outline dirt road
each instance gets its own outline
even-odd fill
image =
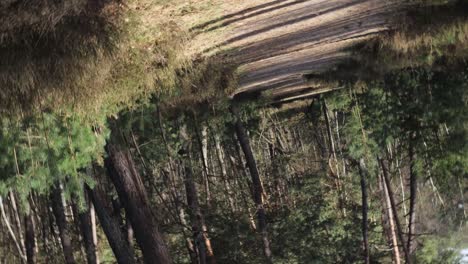
[[[271,96],[283,100],[290,98],[299,98],[303,95],[308,96],[314,93],[315,88],[310,86],[304,79],[304,74],[326,70],[341,61],[349,57],[349,52],[345,49],[372,37],[395,26],[395,19],[400,13],[402,1],[390,0],[294,0],[252,1],[251,5],[243,1],[236,1],[232,0],[226,5],[229,10],[223,10],[221,16],[193,27],[192,31],[200,32],[198,38],[206,40],[203,52],[207,54],[222,54],[239,65],[239,88],[235,93],[267,92]],[[207,38],[211,34],[218,37]]]

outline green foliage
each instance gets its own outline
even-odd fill
[[[22,121],[3,118],[0,139],[0,149],[2,156],[0,163],[0,169],[2,173],[2,178],[0,182],[0,193],[4,196],[9,189],[16,190],[22,201],[26,204],[29,193],[34,190],[40,194],[47,193],[50,187],[58,181],[66,182],[65,187],[65,195],[69,198],[73,195],[81,196],[83,181],[92,185],[92,181],[83,170],[102,157],[104,144],[107,133],[102,125],[97,123],[93,124],[84,122],[75,116],[64,116],[46,113]],[[99,133],[92,130],[104,129]]]
[[[466,63],[461,63],[453,69],[419,67],[399,69],[386,74],[382,79],[375,79],[366,83],[357,82],[351,90],[338,92],[325,96],[331,113],[335,111],[343,121],[341,132],[344,148],[344,156],[355,161],[364,158],[369,169],[368,182],[376,184],[377,178],[375,172],[379,170],[376,161],[377,156],[393,162],[400,160],[400,166],[409,166],[408,153],[411,145],[414,149],[414,170],[420,182],[420,188],[429,181],[433,182],[440,200],[450,201],[448,205],[431,206],[432,210],[420,213],[421,221],[432,219],[438,223],[443,223],[436,226],[425,226],[420,228],[429,228],[428,232],[437,232],[441,235],[452,231],[465,221],[463,213],[458,207],[463,201],[466,192],[468,169],[467,135],[468,121],[466,114],[468,103],[467,96],[468,84]],[[436,234],[432,239],[423,240],[424,245],[417,257],[420,263],[448,263],[449,255],[443,243],[438,243]],[[390,175],[396,174],[401,169],[389,166]],[[420,201],[422,210],[427,210],[427,201]],[[395,149],[392,154],[389,149]]]
[[[344,218],[339,214],[334,201],[337,194],[334,190],[327,188],[325,183],[316,175],[309,175],[302,185],[297,187],[294,193],[294,198],[297,199],[297,206],[294,210],[284,209],[279,215],[275,216],[278,220],[271,226],[274,245],[274,255],[278,257],[277,263],[354,263],[361,257],[355,252],[359,252],[361,244],[360,237],[359,219],[355,217],[349,218]]]
[[[426,264],[454,264],[458,263],[458,253],[456,249],[457,245],[456,239],[449,238],[437,236],[427,236],[422,241],[422,246],[415,257],[417,263]]]

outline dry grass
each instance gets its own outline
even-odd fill
[[[413,59],[416,64],[431,64],[442,57],[449,58],[460,58],[468,56],[468,19],[464,18],[458,18],[446,24],[440,25],[433,25],[429,27],[424,31],[416,34],[410,31],[400,31],[390,35],[382,37],[378,42],[380,53],[388,57],[401,58]],[[414,60],[415,58],[419,58],[419,60]]]
[[[235,67],[231,64],[220,58],[214,57],[209,58],[201,58],[194,62],[193,67],[186,69],[182,74],[178,80],[176,89],[162,95],[166,99],[163,106],[164,110],[173,112],[186,111],[187,109],[198,110],[206,110],[221,100],[228,98],[228,96],[237,86],[237,76],[235,73]]]
[[[223,39],[222,29],[203,34],[189,31],[192,27],[222,16],[234,6],[241,9],[260,2],[251,3],[247,1],[195,0],[191,1],[175,0],[165,1],[143,0],[128,0],[123,2],[110,0],[36,0],[2,0],[0,6],[0,113],[39,111],[46,109],[79,112],[89,116],[97,113],[114,114],[123,108],[136,106],[156,93],[164,93],[171,105],[193,105],[208,101],[212,98],[223,97],[235,86],[234,70],[223,58],[198,56],[206,46]]]
[[[19,31],[26,31],[31,34],[46,34],[52,31],[63,22],[63,20],[70,17],[85,16],[92,17],[109,11],[108,7],[112,0],[101,0],[97,1],[81,0],[4,0],[0,2],[0,44],[6,41],[22,40],[16,36]],[[109,18],[109,12],[105,15]]]
[[[3,42],[0,46],[0,87],[3,87],[0,91],[1,110],[32,110],[40,105],[54,106],[65,101],[72,101],[97,91],[95,84],[107,71],[115,47],[116,29],[104,19],[100,17],[79,16],[65,19],[55,26],[54,30],[46,34],[42,34],[26,32],[18,32],[10,42]]]
[[[2,3],[0,12],[14,11],[16,15],[23,16],[15,19],[12,15],[1,18],[5,23],[0,34],[3,38],[0,44],[0,112],[31,112],[46,109],[80,112],[85,115],[102,114],[113,114],[123,107],[131,107],[135,102],[143,100],[156,91],[163,89],[174,89],[177,77],[176,71],[190,64],[181,51],[186,44],[187,37],[175,23],[164,21],[147,27],[144,20],[153,15],[144,12],[139,8],[123,7],[117,3],[106,0],[102,2],[78,0],[60,2],[43,0],[36,6],[30,1]],[[91,3],[105,3],[106,5],[92,6]]]
[[[118,107],[136,107],[156,94],[165,103],[162,107],[169,111],[177,111],[184,108],[205,105],[220,98],[225,98],[237,85],[233,67],[225,58],[204,56],[199,53],[201,48],[195,33],[190,31],[190,28],[223,14],[219,9],[226,4],[221,1],[206,0],[188,1],[176,0],[164,1],[142,0],[133,0],[128,5],[130,11],[127,17],[131,29],[128,44],[129,48],[118,61],[123,62],[114,72],[109,88],[118,91],[105,100]],[[135,60],[129,60],[126,54],[133,54]],[[208,38],[203,41],[209,44],[212,39]],[[218,34],[217,38],[222,38]]]
[[[169,30],[160,33],[159,38],[153,43],[137,40],[130,35],[128,41],[115,60],[115,64],[105,85],[104,97],[101,98],[102,102],[96,105],[105,105],[104,109],[110,113],[116,113],[122,108],[131,108],[136,107],[150,99],[153,94],[162,92],[171,93],[177,89],[181,70],[191,68],[191,61],[186,58],[181,51],[186,44],[187,40],[183,33],[173,24],[167,24],[165,28]],[[100,111],[103,111],[102,106]]]

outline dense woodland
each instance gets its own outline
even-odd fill
[[[149,39],[138,30],[138,13],[128,9],[135,1],[90,0],[50,1],[1,0],[0,5],[0,263],[386,263],[457,263],[457,249],[468,246],[468,141],[468,26],[466,1],[408,1],[400,26],[353,48],[353,57],[329,71],[311,73],[305,76],[310,82],[333,88],[330,92],[283,104],[265,95],[229,96],[236,85],[235,67],[216,58],[185,58],[181,53],[191,36],[169,24],[163,24],[151,50],[138,44]]]

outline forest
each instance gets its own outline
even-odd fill
[[[466,263],[459,251],[468,247],[468,0],[459,0],[157,0],[0,0],[0,264],[85,263],[153,264],[186,263],[197,264],[316,263]],[[300,86],[281,85],[288,80]]]

